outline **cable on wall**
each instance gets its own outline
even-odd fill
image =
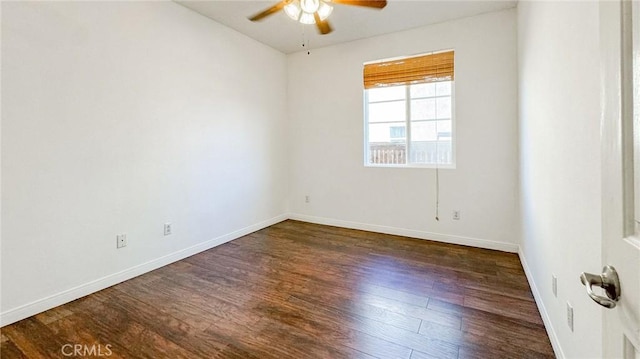
[[[436,182],[435,180],[436,186],[436,194],[435,213],[436,213],[435,218],[436,221],[439,221],[439,170],[437,160],[436,162],[436,167],[435,172]],[[437,154],[437,149],[436,152]]]
[[[436,211],[435,220],[439,222],[439,143],[440,133],[438,130],[438,123],[436,120],[436,147],[435,152],[436,156],[435,161],[435,175],[436,179],[435,183],[436,187],[436,196],[435,213]],[[435,115],[438,119],[438,109],[436,105],[435,110]],[[436,88],[436,96],[437,94],[437,86]]]

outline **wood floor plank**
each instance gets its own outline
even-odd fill
[[[193,353],[186,350],[166,337],[156,332],[147,325],[138,322],[129,314],[130,310],[122,311],[112,307],[106,302],[88,299],[77,303],[73,315],[50,324],[64,330],[70,335],[80,327],[84,326],[91,329],[91,333],[95,334],[98,341],[103,344],[110,344],[115,347],[111,350],[116,354],[120,354],[124,357],[134,356],[149,357],[159,356],[164,357],[185,358],[192,357]],[[77,342],[92,342],[88,338]]]
[[[126,358],[137,354],[116,341],[115,342],[110,332],[100,328],[93,327],[83,314],[79,315],[74,315],[66,316],[50,324],[49,327],[60,337],[65,339],[66,347],[59,350],[64,354],[77,353],[75,346],[80,345],[81,354],[87,345],[87,350],[100,350],[101,353],[110,353],[109,358]],[[64,355],[67,356],[78,356],[76,355]]]
[[[114,291],[110,300],[103,303],[104,305],[112,308],[115,310],[127,313],[128,317],[139,323],[146,323],[147,327],[186,349],[190,352],[202,357],[211,356],[213,353],[227,351],[231,353],[237,348],[229,348],[228,343],[220,341],[218,337],[212,336],[205,333],[205,331],[191,326],[185,322],[174,317],[169,314],[156,310],[152,307],[147,305],[143,302],[139,301],[120,291]],[[135,307],[135,311],[130,309]],[[148,319],[153,317],[153,321]]]
[[[374,305],[366,302],[366,298],[372,298],[371,303],[376,301],[379,303],[390,300],[386,298],[367,293],[341,291],[334,288],[327,288],[310,284],[305,288],[290,292],[291,296],[303,299],[315,304],[331,308],[337,311],[344,311],[361,317],[378,321],[411,331],[417,332],[421,322],[421,318],[404,314],[389,310],[383,306],[379,305]]]
[[[14,343],[8,340],[0,342],[0,358],[28,358]]]
[[[36,315],[35,318],[41,322],[46,325],[72,314],[74,314],[64,306],[60,306]]]
[[[2,328],[2,331],[24,356],[31,358],[63,358],[61,350],[64,345],[69,343],[63,338],[59,337],[43,324],[32,317],[26,319]],[[3,358],[10,353],[3,353]]]
[[[415,350],[413,350],[411,355],[410,359],[435,359],[438,357],[436,356],[435,356]]]
[[[552,348],[549,341],[546,337],[546,331],[544,326],[514,326],[512,321],[502,320],[497,316],[487,315],[482,318],[472,317],[464,318],[463,321],[462,331],[478,338],[478,340],[468,340],[477,345],[481,344],[486,338],[498,338],[512,346],[544,354],[552,352]]]
[[[543,324],[535,302],[524,300],[490,292],[474,290],[468,289],[465,294],[464,306],[467,307],[498,314],[509,318],[513,318],[537,324]]]
[[[64,305],[2,328],[1,358],[62,358],[61,346],[67,344],[110,345],[113,358],[205,358],[236,359],[360,358],[365,359],[408,358],[552,358],[554,354],[517,255],[456,245],[287,220]]]
[[[345,345],[355,348],[360,351],[371,354],[370,356],[381,359],[395,359],[410,358],[411,350],[401,345],[358,331],[354,331],[355,335],[350,343]]]
[[[522,352],[532,357],[553,357],[553,351],[547,336],[544,326],[533,321],[527,321],[477,309],[439,301],[434,301],[429,303],[430,309],[462,315],[462,326],[461,330],[463,334],[462,341],[458,342],[465,355],[471,357],[475,355],[490,355],[491,351],[487,352],[486,348],[491,348],[499,357],[519,356]]]
[[[411,317],[419,319],[422,321],[427,321],[451,327],[456,329],[460,329],[462,320],[460,315],[453,313],[445,313],[419,306],[412,305],[390,299],[371,296],[366,296],[359,299],[362,303],[369,304]]]
[[[544,354],[532,351],[526,349],[510,350],[505,351],[500,347],[486,345],[481,346],[468,346],[460,347],[458,359],[484,359],[488,358],[495,359],[511,359],[515,358],[530,359],[543,359],[556,358],[552,353]]]
[[[396,343],[407,348],[415,348],[435,356],[442,358],[448,358],[457,355],[457,346],[443,340],[429,338],[414,332],[381,322],[360,317],[344,311],[338,311],[319,305],[314,305],[309,301],[302,298],[297,303],[299,308],[308,308],[315,311],[324,318],[334,318],[334,320],[341,320],[343,325],[355,330],[361,331],[369,335],[392,343]]]
[[[220,304],[219,310],[208,311],[201,308],[194,303],[190,302],[188,298],[183,298],[165,293],[161,289],[147,287],[146,285],[129,286],[127,282],[117,285],[115,288],[142,302],[160,312],[168,314],[187,323],[191,326],[200,330],[204,330],[210,326],[212,322],[225,315],[219,313],[226,313],[228,305]]]
[[[352,314],[347,311],[342,312],[329,309],[321,304],[316,304],[312,301],[306,299],[302,299],[292,296],[287,300],[294,305],[293,311],[299,314],[308,324],[297,323],[298,325],[318,336],[318,339],[330,342],[336,341],[343,345],[378,358],[408,358],[412,349],[402,345],[367,333],[366,326],[379,324],[383,323],[368,319],[360,316],[356,314]]]

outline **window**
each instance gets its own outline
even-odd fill
[[[448,51],[413,57],[381,61],[365,64],[364,70],[365,126],[365,165],[372,166],[424,167],[454,167],[454,128],[453,113],[454,91],[453,65],[454,51]]]

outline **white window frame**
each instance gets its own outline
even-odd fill
[[[367,89],[363,90],[364,118],[364,167],[401,168],[421,168],[456,169],[456,141],[457,135],[455,107],[456,98],[455,91],[455,81],[451,79],[451,133],[451,163],[447,164],[429,163],[430,164],[418,163],[409,163],[410,154],[411,124],[411,100],[413,99],[410,94],[410,85],[399,85],[405,87],[406,92],[405,97],[405,103],[406,107],[405,112],[406,140],[406,155],[407,163],[403,164],[384,164],[370,163],[369,128],[369,113],[368,109],[369,107],[368,94]],[[432,97],[416,97],[415,99],[446,97],[444,96],[434,96]],[[434,119],[432,120],[419,120],[415,122],[437,121],[443,119]]]

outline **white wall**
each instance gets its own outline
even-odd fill
[[[324,48],[293,54],[288,56],[289,79],[288,88],[291,152],[291,172],[290,207],[294,217],[312,221],[377,230],[506,250],[516,250],[518,241],[518,190],[516,10],[501,11]],[[363,164],[363,99],[362,68],[365,61],[429,52],[444,49],[455,49],[455,105],[457,169],[440,171],[440,222],[435,221],[435,171],[430,169],[366,168]],[[451,213],[455,208],[461,211],[461,220],[453,222]],[[310,195],[310,203],[305,203],[305,195]]]
[[[547,327],[556,346],[556,352],[569,358],[598,358],[602,356],[601,325],[601,312],[588,297],[579,281],[581,271],[599,272],[600,268],[592,268],[593,263],[601,263],[601,244],[600,167],[598,7],[598,2],[547,2],[521,1],[518,6],[518,30],[521,172],[522,257],[528,268],[543,316],[547,315]],[[574,306],[575,329],[572,333],[566,323],[565,305],[568,300]],[[551,274],[558,275],[558,298],[554,297],[551,290]]]
[[[287,167],[286,148],[286,56],[172,2],[2,2],[2,278],[1,311],[4,324],[149,269],[280,219],[286,212]],[[115,235],[126,232],[129,246],[116,250]],[[162,225],[172,221],[174,234],[164,238]]]

